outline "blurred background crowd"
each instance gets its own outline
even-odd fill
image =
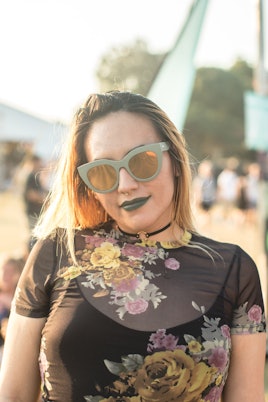
[[[122,1],[119,24],[115,15],[110,19],[115,6],[113,2],[97,2],[94,15],[100,16],[105,7],[113,7],[102,16],[109,19],[102,27],[101,35],[97,35],[99,18],[93,18],[89,25],[87,16],[95,10],[84,12],[89,3],[82,0],[66,5],[63,20],[61,2],[48,1],[43,4],[28,0],[22,4],[18,0],[16,8],[23,7],[22,11],[18,12],[17,31],[13,30],[14,9],[13,2],[6,3],[6,10],[2,10],[2,27],[5,38],[7,56],[3,58],[2,67],[11,74],[0,74],[2,94],[6,85],[6,102],[0,104],[0,346],[4,344],[6,324],[15,287],[31,246],[31,233],[53,181],[53,167],[57,160],[54,144],[60,145],[56,126],[60,126],[64,134],[69,126],[68,120],[61,112],[65,102],[74,103],[88,95],[90,70],[94,68],[95,87],[99,92],[117,88],[129,90],[147,96],[151,85],[173,46],[154,46],[141,36],[142,29],[149,30],[158,45],[168,29],[159,29],[164,19],[177,35],[179,26],[177,21],[186,15],[181,11],[198,2],[169,0],[163,4],[150,1],[131,5]],[[254,258],[259,269],[266,303],[266,270],[268,235],[267,189],[268,185],[268,133],[261,133],[260,143],[249,144],[246,134],[244,94],[249,91],[260,92],[259,70],[261,60],[256,60],[257,34],[252,35],[252,43],[243,39],[254,29],[257,21],[255,14],[257,1],[212,1],[209,6],[203,30],[203,53],[207,56],[197,63],[191,94],[183,126],[183,130],[193,161],[193,201],[197,230],[219,240],[238,243]],[[12,74],[10,46],[17,51],[11,53],[16,55],[23,52],[21,69]],[[24,105],[22,109],[8,105],[13,90],[16,103]],[[37,110],[39,104],[39,115],[45,116],[48,108],[49,119],[38,117],[24,110]],[[268,93],[267,64],[264,79],[263,95]],[[139,17],[121,19],[122,12],[133,15],[139,10]],[[110,46],[113,35],[118,30],[119,43]],[[94,62],[94,47],[104,50]],[[235,58],[228,53],[236,43]],[[255,59],[246,56],[249,49],[253,51]],[[125,35],[132,25],[135,34]],[[55,82],[50,82],[49,75],[53,71]],[[150,15],[141,13],[148,5]],[[218,52],[222,60],[218,64],[215,59]],[[26,95],[33,96],[26,107]],[[224,18],[221,11],[221,6],[228,15]],[[153,6],[155,18],[150,18]],[[29,21],[20,18],[22,12]],[[212,21],[214,29],[208,31]],[[17,34],[18,29],[21,34],[21,42]],[[181,71],[181,58],[177,70]],[[236,40],[238,33],[244,37]],[[75,24],[77,29],[69,30]],[[59,20],[63,24],[59,30]],[[213,39],[213,47],[208,43]],[[55,56],[51,52],[55,46]],[[32,77],[25,80],[28,73]],[[70,107],[67,114],[71,118]],[[51,29],[47,30],[48,20]],[[66,39],[71,32],[72,38]],[[229,60],[223,63],[222,58]]]
[[[53,176],[53,164],[47,163],[39,156],[35,154],[29,154],[15,166],[8,182],[2,183],[2,189],[0,193],[0,203],[1,241],[0,250],[1,254],[0,277],[0,343],[3,347],[5,336],[5,330],[16,285],[26,259],[32,246],[31,233],[41,211],[45,199],[49,191]],[[210,159],[205,159],[193,167],[193,207],[196,219],[197,229],[204,232],[211,230],[215,236],[215,227],[222,228],[224,223],[226,229],[232,232],[239,230],[248,230],[252,236],[259,231],[260,173],[260,166],[257,162],[240,163],[238,158],[232,156],[226,159],[223,166],[216,166]],[[233,240],[229,235],[229,241]]]

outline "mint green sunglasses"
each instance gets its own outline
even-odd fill
[[[138,147],[132,150],[121,160],[116,160],[102,159],[87,163],[82,165],[77,168],[81,178],[88,187],[95,192],[102,193],[106,193],[111,192],[117,188],[119,183],[119,172],[121,168],[126,169],[129,174],[137,181],[146,182],[151,180],[159,174],[162,164],[162,152],[168,150],[170,146],[168,142],[159,142]]]

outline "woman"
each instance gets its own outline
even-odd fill
[[[30,255],[19,283],[7,334],[0,388],[0,402],[15,401],[31,402],[37,400],[40,386],[39,358],[43,401],[79,402],[86,401],[201,401],[220,401],[221,395],[224,402],[264,402],[263,378],[266,340],[263,303],[257,269],[250,257],[237,246],[218,242],[202,237],[195,232],[191,214],[190,201],[191,174],[184,140],[163,111],[151,101],[139,95],[123,92],[91,95],[76,115],[70,141],[61,161],[48,206],[36,229],[39,238]]]

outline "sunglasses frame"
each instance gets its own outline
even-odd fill
[[[167,142],[159,142],[157,143],[149,144],[138,147],[132,150],[126,154],[126,156],[119,160],[102,159],[80,165],[77,169],[79,174],[81,178],[88,187],[93,191],[99,193],[108,193],[114,191],[118,187],[119,183],[119,172],[122,167],[136,180],[142,182],[146,182],[151,180],[155,178],[159,173],[161,169],[162,165],[162,151],[168,151],[171,145]],[[156,172],[148,178],[142,179],[135,176],[131,171],[128,164],[130,159],[134,156],[138,154],[147,151],[153,151],[157,155],[158,165]],[[106,190],[100,190],[96,188],[92,185],[88,179],[87,175],[89,170],[94,167],[105,164],[106,165],[112,166],[115,170],[117,174],[117,179],[114,185],[110,189]]]

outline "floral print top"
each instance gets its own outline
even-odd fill
[[[184,233],[184,246],[169,242],[142,241],[124,236],[109,224],[95,230],[78,231],[75,240],[77,264],[73,264],[60,241],[60,236],[37,243],[29,258],[19,283],[14,303],[17,313],[31,317],[48,317],[42,333],[40,353],[40,365],[43,401],[90,402],[110,401],[131,402],[192,402],[219,402],[227,378],[232,346],[231,335],[265,332],[265,315],[258,271],[252,259],[237,246],[216,241],[188,233]]]

